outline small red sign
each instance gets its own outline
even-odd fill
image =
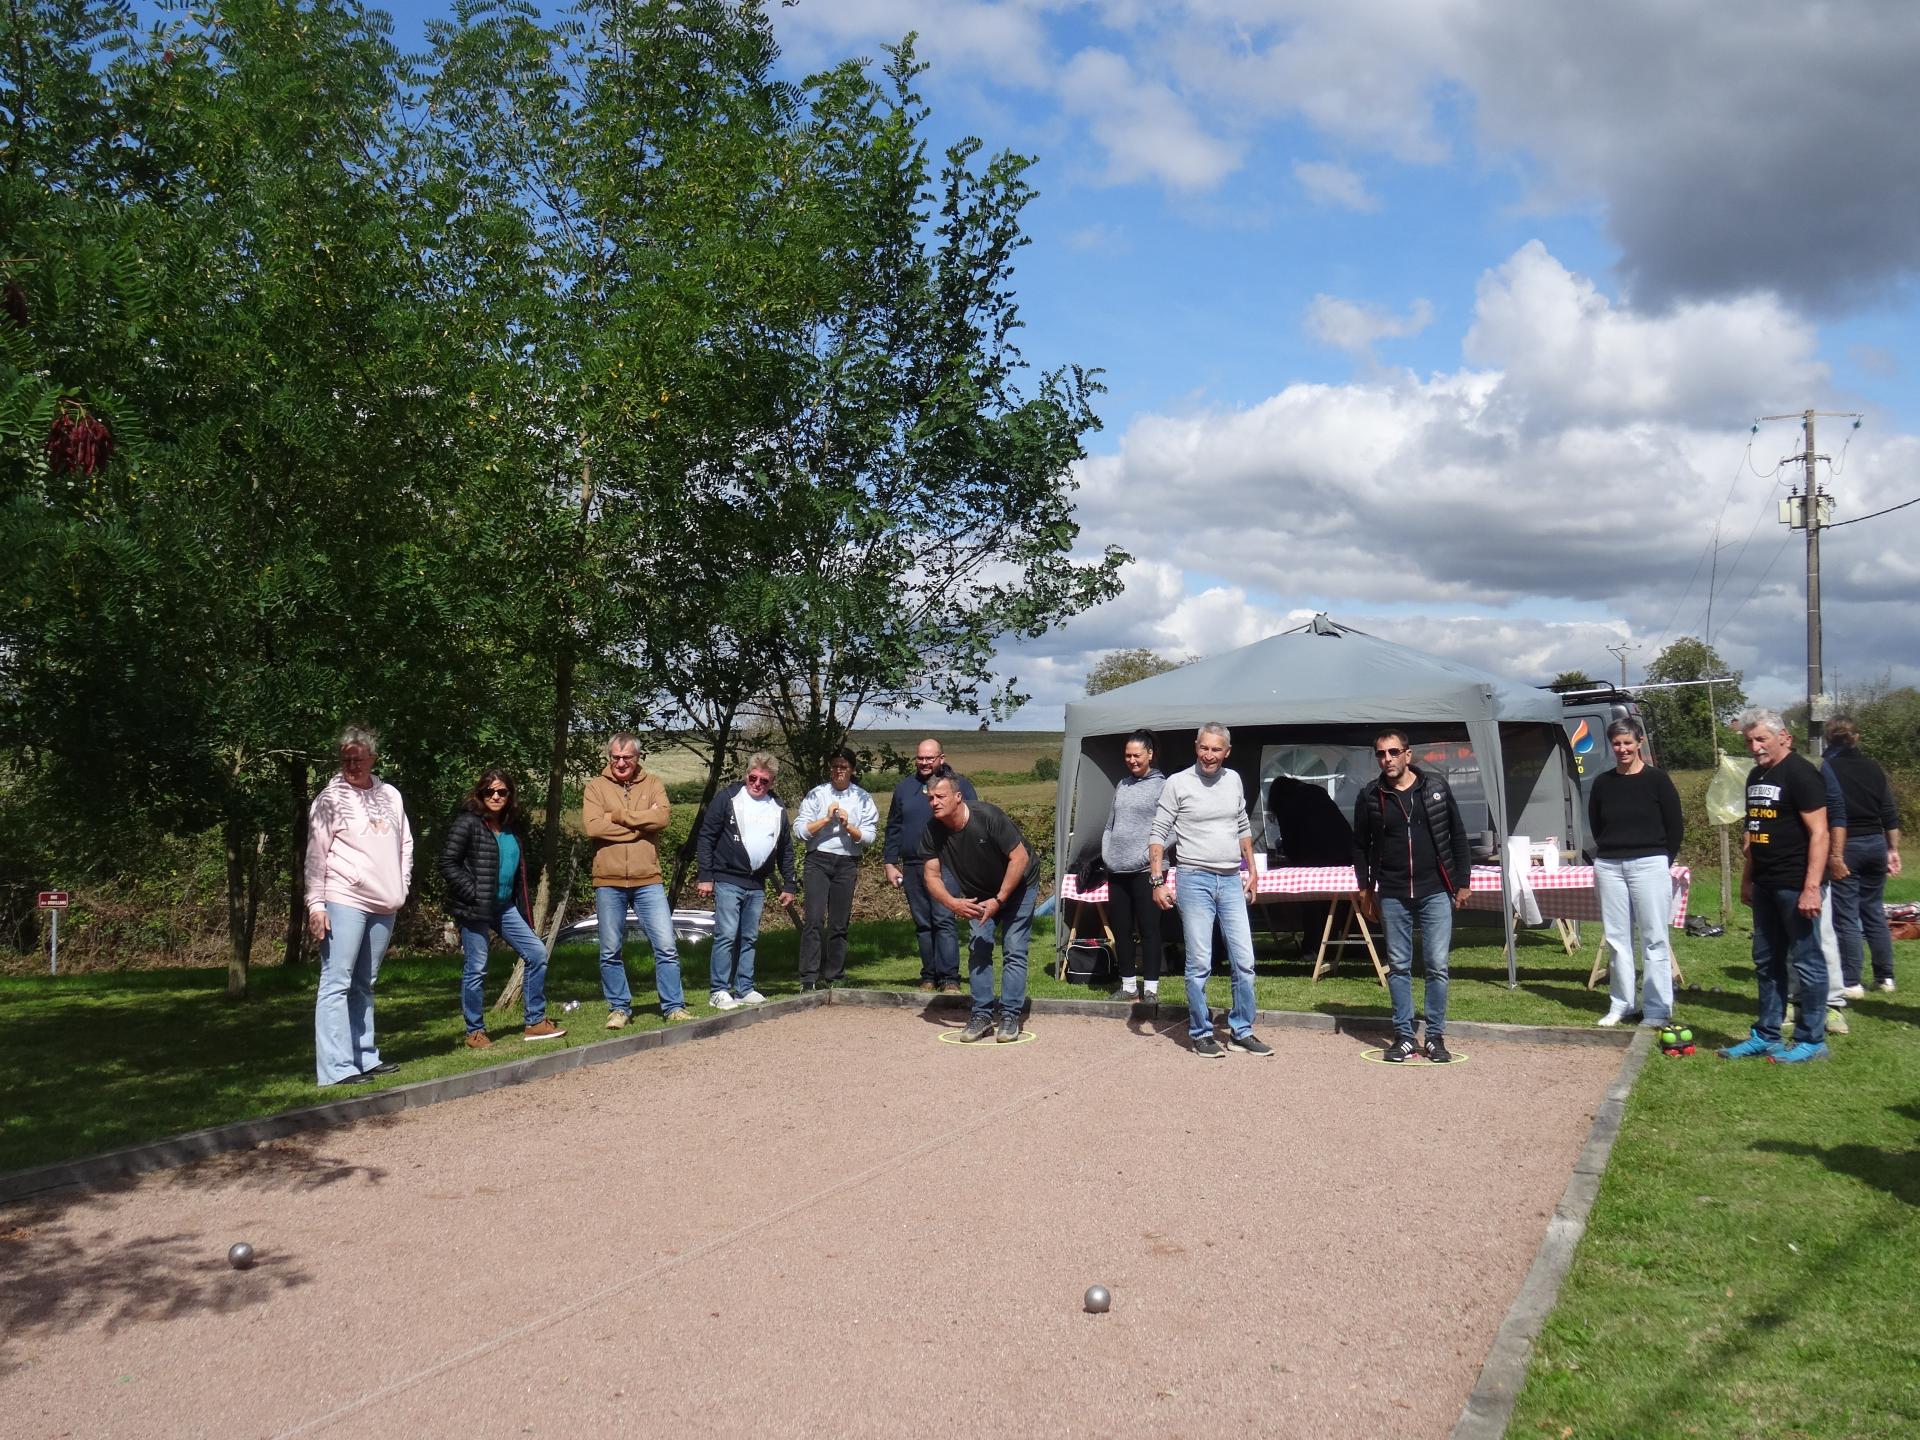
[[[60,891],[44,891],[38,893],[38,909],[64,909],[69,908],[70,898],[68,892]]]

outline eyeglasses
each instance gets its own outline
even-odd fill
[[[1390,747],[1386,748],[1375,748],[1374,753],[1377,758],[1394,758],[1406,753],[1405,749],[1400,747]]]
[[[770,786],[773,782],[772,777],[764,774],[750,774],[745,781],[750,786],[759,786],[763,787]]]
[[[489,798],[496,797],[505,797],[509,796],[510,792],[507,788],[501,787],[492,787],[482,792],[484,796]]]
[[[638,762],[638,755],[630,753],[623,754],[617,753],[610,756],[611,764],[632,764]]]

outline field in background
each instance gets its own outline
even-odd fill
[[[921,739],[930,737],[940,741],[950,763],[965,774],[1030,777],[1035,761],[1043,756],[1058,761],[1063,737],[1058,731],[1010,731],[882,729],[856,731],[852,747],[878,755],[887,749],[909,757]],[[698,782],[704,778],[704,760],[685,750],[665,744],[647,755],[646,765],[668,784]],[[1031,795],[1016,793],[1002,799],[995,788],[995,803],[1012,804],[1052,803],[1052,782],[1043,782]],[[795,801],[802,792],[802,786],[787,784],[781,790]]]

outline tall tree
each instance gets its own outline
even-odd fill
[[[1556,692],[1563,692],[1571,690],[1591,688],[1599,683],[1582,669],[1575,669],[1557,674],[1546,688]]]
[[[1109,652],[1101,657],[1090,670],[1085,685],[1085,692],[1090,698],[1128,684],[1179,668],[1185,662],[1170,660],[1147,648],[1130,648]]]
[[[1645,669],[1649,684],[1720,679],[1717,685],[1694,684],[1668,689],[1643,690],[1639,696],[1663,767],[1671,769],[1699,769],[1713,766],[1716,747],[1738,749],[1737,740],[1725,728],[1746,704],[1740,672],[1730,671],[1716,652],[1701,640],[1687,636],[1668,645]]]

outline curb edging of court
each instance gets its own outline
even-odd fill
[[[0,1206],[73,1187],[96,1187],[296,1135],[458,1099],[738,1029],[830,1003],[901,1008],[967,1008],[966,994],[932,996],[912,991],[841,989],[800,994],[662,1029],[613,1037],[448,1076],[415,1082],[350,1098],[215,1126],[95,1155],[0,1175]],[[1447,1031],[1455,1039],[1617,1046],[1629,1039],[1619,1031],[1456,1021]],[[1029,1014],[1112,1018],[1123,1009],[1170,1022],[1186,1015],[1185,1003],[1124,1006],[1110,999],[1041,998],[1029,999]],[[1386,1035],[1390,1022],[1366,1017],[1260,1010],[1255,1021],[1270,1028],[1327,1031],[1339,1034]]]
[[[1602,1103],[1520,1291],[1508,1309],[1473,1388],[1450,1435],[1450,1440],[1502,1440],[1530,1363],[1532,1347],[1554,1305],[1584,1231],[1625,1112],[1626,1101],[1641,1070],[1654,1048],[1654,1032],[1642,1028],[1632,1039]]]

